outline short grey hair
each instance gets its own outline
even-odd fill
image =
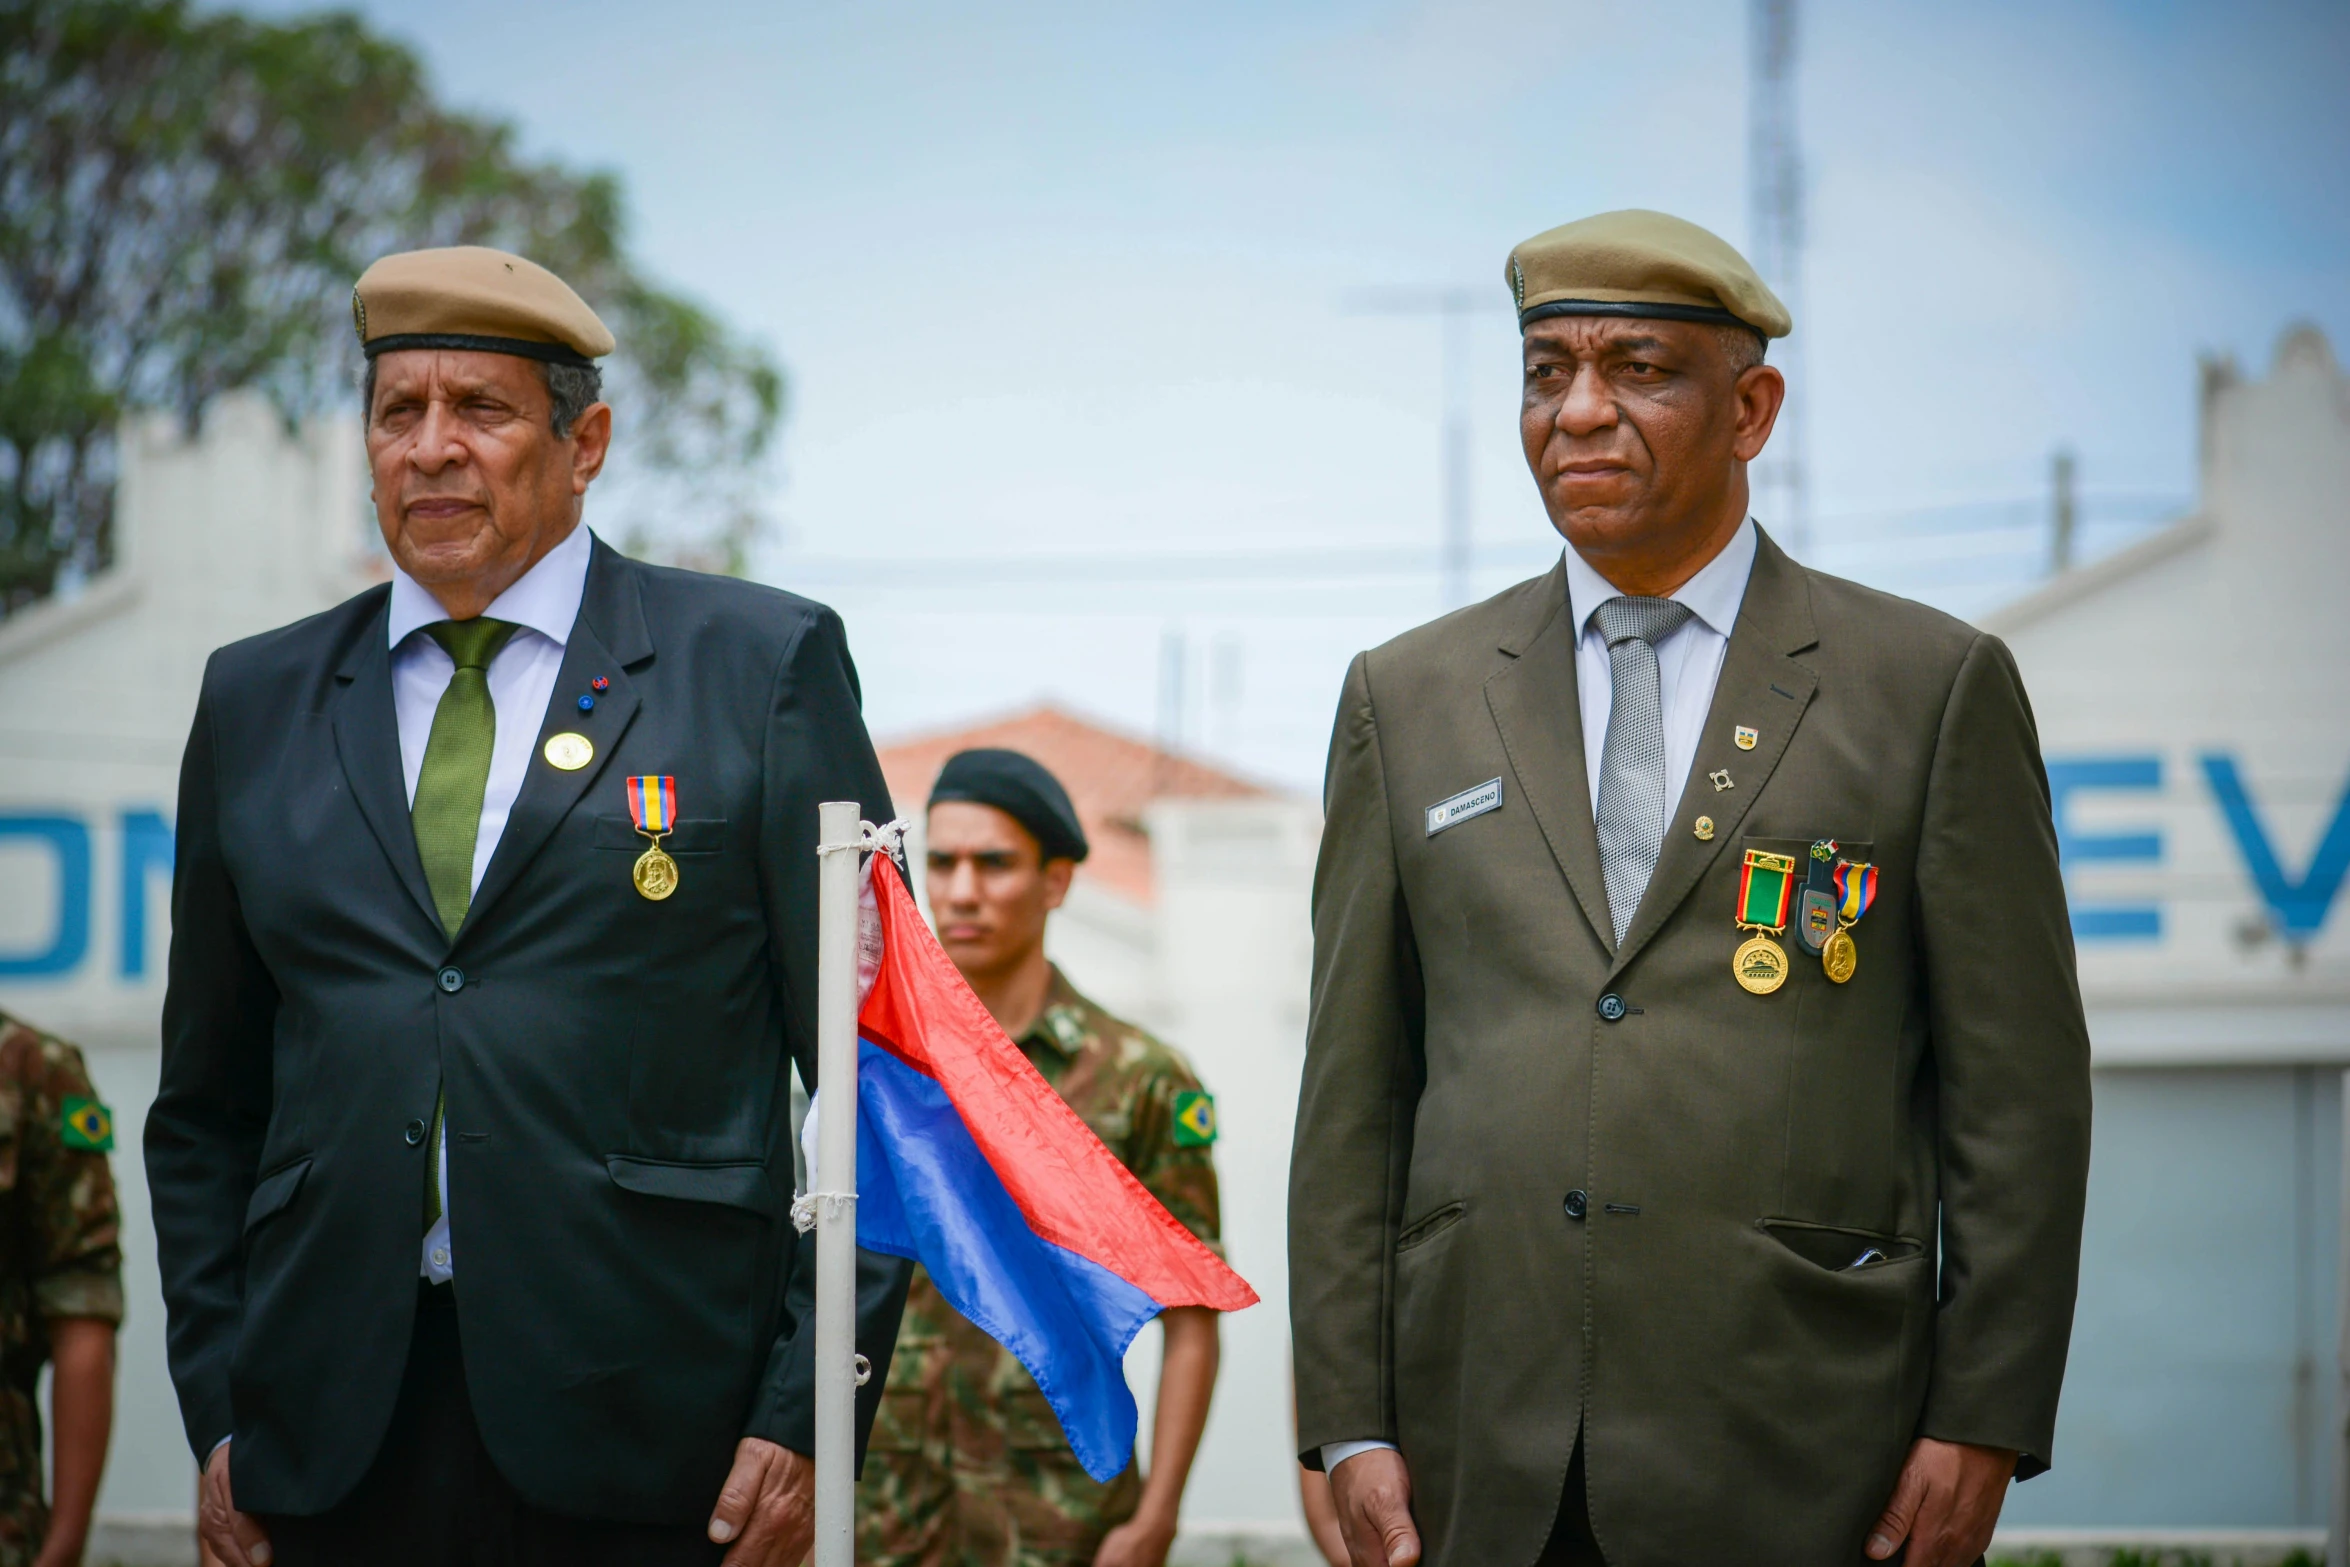
[[[1719,342],[1732,365],[1734,375],[1741,375],[1746,371],[1764,363],[1767,355],[1767,339],[1760,333],[1745,325],[1723,325],[1716,328]]]
[[[602,399],[602,377],[600,368],[592,364],[578,365],[536,362],[551,399],[551,423],[553,434],[559,439],[568,439],[577,421],[589,408]],[[371,420],[373,400],[377,382],[377,361],[370,357],[366,362],[362,383],[363,420]]]
[[[553,432],[558,439],[568,439],[577,420],[602,398],[601,370],[593,364],[580,365],[545,363],[541,366],[552,401],[551,421]]]

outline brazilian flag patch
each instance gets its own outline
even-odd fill
[[[114,1126],[111,1109],[95,1099],[69,1096],[63,1100],[61,1123],[62,1146],[71,1150],[108,1153],[114,1146]]]
[[[1212,1095],[1201,1091],[1182,1091],[1176,1096],[1173,1114],[1174,1140],[1177,1147],[1200,1147],[1212,1144],[1217,1138],[1217,1119]]]

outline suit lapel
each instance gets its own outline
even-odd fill
[[[516,799],[502,835],[471,902],[461,934],[478,926],[584,794],[602,779],[641,703],[628,671],[651,657],[653,649],[645,626],[635,565],[597,540],[594,545],[580,609]],[[593,746],[593,756],[585,767],[569,772],[547,763],[542,752],[547,738],[564,731],[583,735]],[[580,712],[576,700],[599,675],[611,681],[610,690],[597,694],[593,711]]]
[[[1807,580],[1801,570],[1758,528],[1756,557],[1686,784],[1675,813],[1668,817],[1660,859],[1611,972],[1621,972],[1695,888],[1714,861],[1737,841],[1740,825],[1775,770],[1815,692],[1818,678],[1810,667],[1788,656],[1816,644]],[[1699,813],[1710,815],[1717,826],[1710,842],[1697,839],[1689,826]],[[1757,730],[1754,749],[1738,750],[1732,737],[1740,724]],[[1719,790],[1710,779],[1716,772],[1728,774],[1732,787]]]
[[[335,675],[341,689],[331,718],[339,757],[353,797],[392,868],[438,936],[442,928],[416,845],[410,816],[391,681],[386,619],[390,595],[386,594],[374,617]]]
[[[1533,815],[1580,906],[1604,946],[1611,936],[1585,765],[1576,664],[1576,632],[1568,612],[1564,563],[1552,572],[1529,628],[1500,647],[1513,660],[1486,680],[1485,695],[1511,767],[1516,790]]]

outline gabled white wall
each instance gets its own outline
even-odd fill
[[[2350,886],[2339,889],[2315,931],[2289,932],[2268,903],[2205,762],[2224,758],[2248,792],[2259,831],[2289,882],[2300,882],[2350,790],[2350,389],[2321,336],[2307,328],[2286,335],[2264,380],[2244,380],[2226,365],[2206,372],[2202,496],[2197,514],[2123,555],[2074,573],[1987,621],[2017,652],[2054,776],[2083,759],[2131,760],[2159,770],[2160,785],[2080,788],[2063,804],[2073,834],[2159,836],[2152,855],[2098,861],[2076,841],[2067,872],[2076,911],[2103,905],[2155,911],[2159,937],[2081,935],[2081,970],[2100,1062],[2350,1060]]]

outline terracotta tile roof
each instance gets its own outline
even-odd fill
[[[902,815],[919,810],[940,768],[955,752],[974,747],[1002,747],[1031,755],[1061,779],[1079,813],[1091,851],[1079,874],[1136,902],[1149,903],[1153,896],[1150,847],[1142,826],[1143,809],[1156,798],[1270,798],[1278,792],[1048,705],[949,732],[920,735],[879,746],[879,755],[893,799]]]

